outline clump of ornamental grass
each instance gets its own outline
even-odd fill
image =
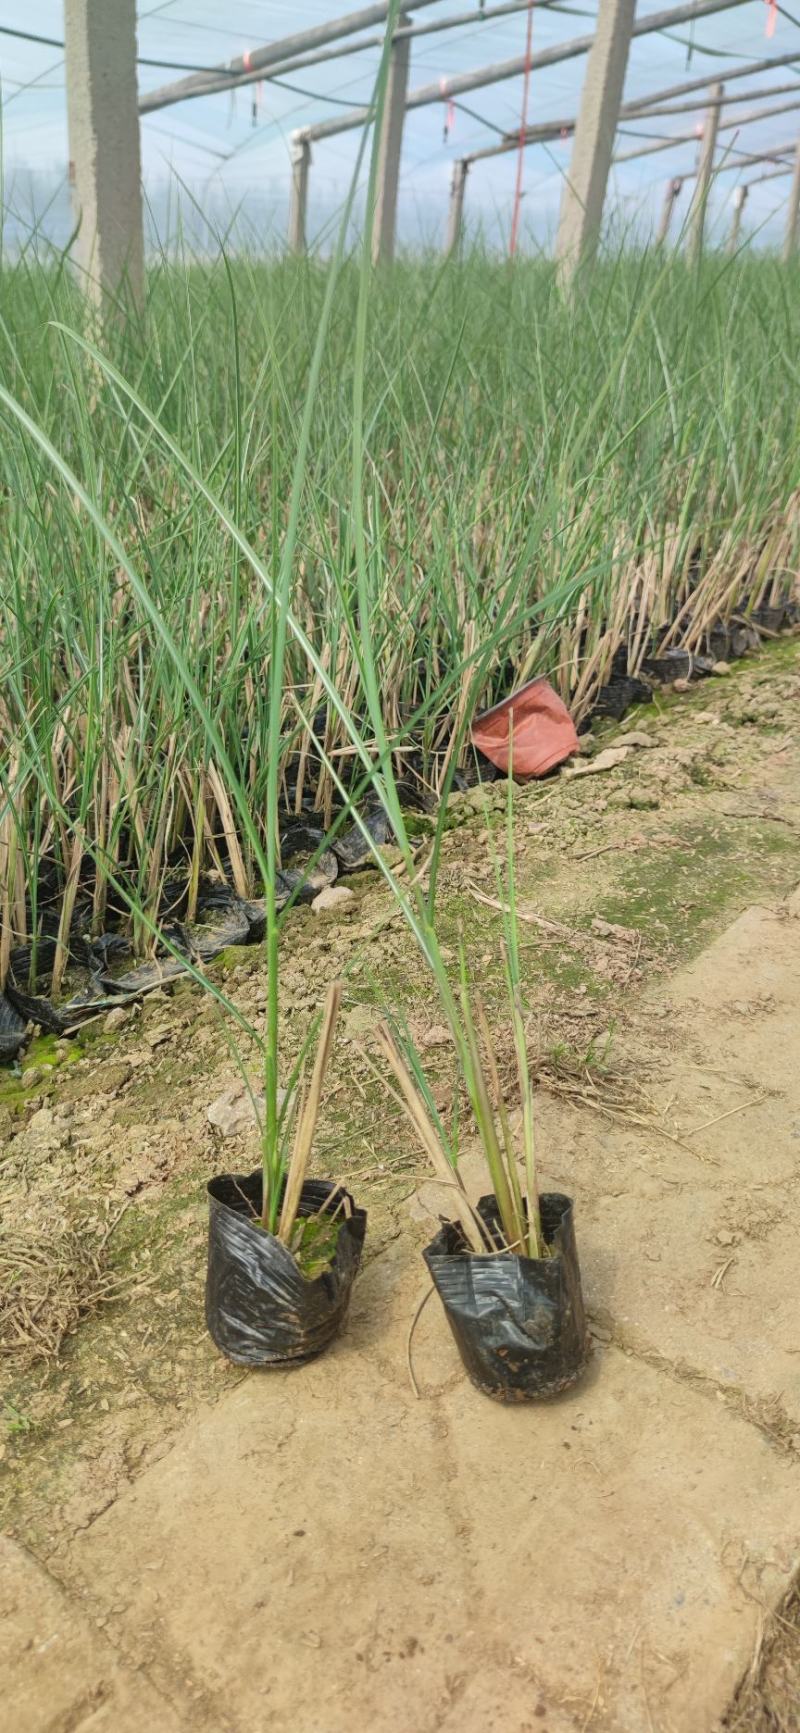
[[[116,592],[134,597],[163,679],[180,695],[181,710],[202,740],[202,754],[221,815],[232,876],[243,896],[245,850],[263,886],[266,918],[266,1025],[263,1039],[209,982],[209,991],[240,1029],[256,1039],[263,1063],[264,1105],[261,1121],[262,1227],[282,1240],[306,1267],[317,1268],[335,1242],[331,1221],[299,1221],[301,1195],[308,1170],[341,999],[341,983],[331,985],[323,1013],[312,1022],[284,1092],[279,1087],[280,800],[285,760],[287,641],[298,637],[327,693],[346,723],[369,773],[371,758],[322,659],[316,657],[294,614],[301,517],[306,502],[310,440],[323,359],[358,169],[357,165],[324,295],[295,446],[285,527],[277,501],[273,520],[276,547],[270,561],[262,561],[193,463],[100,350],[78,333],[62,328],[61,338],[87,364],[93,382],[105,377],[126,420],[135,408],[143,418],[133,475],[139,476],[151,438],[161,441],[230,536],[233,552],[232,593],[236,601],[242,557],[263,586],[258,606],[251,608],[269,650],[266,715],[257,747],[263,766],[264,824],[258,823],[242,764],[221,725],[219,690],[205,681],[188,653],[186,636],[176,631],[149,570],[135,563],[111,514],[103,511],[97,488],[81,480],[41,424],[2,386],[0,400],[28,451],[52,471],[82,532],[86,553],[99,549],[118,575]],[[118,859],[124,824],[89,834],[95,753],[111,722],[103,701],[105,672],[99,646],[94,644],[88,668],[77,657],[69,704],[57,712],[38,702],[29,713],[20,708],[27,666],[20,657],[11,665],[10,693],[18,708],[20,744],[4,783],[0,817],[5,917],[17,888],[21,817],[30,798],[58,832],[63,857],[69,859],[52,983],[56,991],[65,967],[72,908],[85,852],[94,861],[97,880],[109,884],[147,936],[178,955],[158,920],[161,868],[151,862],[147,885],[132,886]],[[166,740],[168,778],[161,783],[157,825],[161,862],[176,805],[177,735]],[[144,827],[136,778],[126,773],[113,780],[115,811],[127,792],[127,822],[141,843]],[[131,682],[124,680],[125,750],[140,723]],[[385,93],[391,37],[391,19],[377,88],[376,123],[378,129]],[[99,625],[103,609],[103,589],[87,584],[82,600]],[[96,459],[93,480],[98,483],[102,466],[87,415],[85,456]],[[48,665],[58,661],[58,634],[52,632],[43,654]],[[233,1047],[254,1106],[256,1099],[233,1035]],[[205,987],[204,971],[186,962],[187,970]],[[198,861],[193,855],[189,886],[196,884]],[[234,448],[242,435],[238,416],[234,423]],[[237,640],[240,656],[247,645],[247,632]],[[197,824],[209,822],[201,803]],[[376,154],[373,150],[371,184],[374,190]],[[5,918],[6,953],[11,921]]]
[[[458,1169],[459,1131],[457,1114],[449,1128],[435,1103],[420,1054],[405,1023],[390,1017],[379,1023],[377,1045],[394,1079],[405,1111],[439,1181],[451,1189],[453,1208],[468,1244],[474,1252],[507,1251],[538,1258],[548,1254],[541,1226],[537,1179],[533,1083],[528,1055],[518,926],[513,824],[513,745],[507,787],[504,872],[496,849],[494,857],[502,922],[502,958],[508,1022],[512,1041],[521,1117],[521,1139],[513,1131],[493,1038],[482,995],[470,980],[463,938],[460,945],[458,986],[451,986],[436,934],[435,917],[430,918],[426,935],[433,976],[458,1059],[460,1077],[466,1091],[502,1227],[502,1238],[498,1244],[466,1196]],[[525,1193],[520,1182],[520,1161],[524,1172]]]
[[[227,754],[221,761],[175,661],[115,549],[14,415],[5,414],[0,453],[0,780],[15,791],[14,812],[0,823],[0,988],[14,947],[28,944],[32,990],[47,936],[47,988],[61,989],[71,920],[86,909],[93,934],[123,923],[139,956],[147,956],[153,935],[135,910],[157,914],[179,869],[191,922],[204,874],[224,875],[243,898],[258,893],[262,871],[233,786],[240,783],[263,852],[271,823],[267,786],[274,694],[281,703],[279,766],[282,803],[299,815],[310,804],[326,829],[335,817],[336,785],[316,742],[348,786],[356,761],[349,727],[327,684],[368,737],[360,633],[368,628],[394,762],[428,791],[438,788],[455,714],[467,697],[488,704],[533,672],[548,673],[578,719],[588,713],[621,657],[634,675],[652,651],[701,648],[714,621],[775,604],[794,586],[799,547],[796,395],[789,388],[800,343],[800,306],[777,259],[754,255],[688,272],[680,259],[623,253],[599,261],[589,293],[566,312],[547,261],[517,259],[513,271],[476,247],[456,268],[403,257],[371,281],[364,353],[354,351],[362,271],[356,257],[317,262],[194,257],[185,241],[151,269],[146,309],[105,334],[106,369],[75,341],[84,319],[77,285],[33,244],[4,264],[0,373],[10,394],[63,456],[135,569],[210,709]],[[225,521],[233,522],[279,589],[282,551],[292,543],[292,610],[299,628],[280,645],[262,578]],[[353,553],[352,403],[357,388],[363,399],[362,504],[367,526],[366,585],[357,582]],[[292,532],[294,462],[313,368],[314,412],[305,442],[301,510]],[[53,798],[17,769],[33,750],[47,766]],[[190,473],[201,476],[224,510],[209,510]],[[111,877],[125,881],[135,909],[121,907]],[[324,325],[325,366],[313,361]],[[295,700],[315,722],[306,735]],[[325,302],[335,272],[335,306]]]
[[[476,707],[533,672],[549,672],[578,717],[587,713],[621,652],[634,672],[653,646],[697,641],[710,623],[791,583],[800,535],[793,455],[797,410],[783,386],[796,354],[798,311],[773,260],[741,261],[688,274],[678,261],[622,256],[598,267],[602,294],[578,299],[568,318],[549,266],[523,263],[509,273],[478,252],[457,270],[407,261],[373,274],[368,251],[377,172],[373,150],[361,261],[343,256],[353,191],[326,271],[304,262],[163,260],[152,276],[143,320],[107,334],[105,354],[82,333],[82,310],[67,276],[25,258],[7,270],[0,342],[1,484],[6,505],[0,539],[0,988],[15,945],[28,944],[32,986],[44,936],[54,941],[48,986],[62,986],[76,907],[88,900],[92,934],[124,921],[139,955],[165,943],[160,919],[177,872],[190,922],[205,872],[223,878],[244,898],[263,891],[266,905],[266,1031],[255,1032],[214,989],[231,1029],[257,1041],[264,1073],[263,1222],[277,1232],[293,1147],[310,1159],[315,1039],[328,1051],[329,1012],[316,1022],[279,1100],[280,816],[312,807],[327,833],[351,811],[432,972],[477,1120],[485,1119],[490,1150],[505,1147],[499,1106],[489,1127],[493,1075],[476,1000],[448,979],[437,934],[436,893],[447,801]],[[440,801],[423,881],[402,810],[408,772]],[[380,854],[354,803],[365,790],[380,802],[400,851],[401,873]],[[388,62],[384,56],[375,109],[380,114]]]

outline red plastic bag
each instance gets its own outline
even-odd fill
[[[474,720],[471,730],[471,741],[499,770],[508,771],[510,723],[513,719],[513,775],[522,778],[542,776],[576,752],[579,744],[576,730],[566,706],[545,677],[541,676],[528,682],[516,692]]]

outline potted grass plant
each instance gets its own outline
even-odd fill
[[[503,1401],[528,1401],[557,1395],[577,1380],[587,1359],[587,1337],[571,1198],[559,1192],[538,1192],[533,1090],[523,1006],[514,863],[512,781],[508,783],[505,885],[500,884],[503,931],[503,963],[507,1011],[520,1107],[520,1131],[516,1135],[501,1082],[500,1067],[482,996],[470,984],[462,941],[458,990],[441,993],[485,1162],[488,1188],[473,1207],[460,1178],[457,1119],[452,1130],[445,1125],[407,1027],[384,1019],[378,1030],[378,1044],[411,1123],[452,1208],[423,1255],[469,1378],[482,1392]]]
[[[376,659],[374,601],[380,575],[381,544],[367,548],[364,406],[372,212],[375,204],[377,151],[373,148],[360,272],[354,355],[352,496],[341,560],[342,641],[349,639],[358,697],[346,696],[307,628],[308,611],[295,593],[302,513],[309,505],[308,451],[319,377],[359,164],[325,282],[286,508],[275,493],[270,554],[258,553],[238,518],[212,490],[211,480],[97,345],[62,325],[56,327],[66,347],[81,352],[95,378],[103,376],[126,429],[134,427],[140,469],[156,444],[191,488],[193,511],[207,506],[231,541],[236,577],[248,567],[260,591],[252,607],[265,627],[266,652],[258,673],[269,695],[267,722],[258,739],[266,813],[264,833],[254,821],[249,790],[221,722],[216,693],[195,673],[195,662],[159,601],[158,537],[149,539],[145,562],[133,559],[113,516],[99,505],[100,481],[92,468],[86,484],[37,422],[3,386],[0,401],[32,449],[55,473],[84,529],[88,568],[97,539],[135,596],[143,629],[180,686],[182,726],[188,713],[230,798],[230,833],[237,828],[248,860],[264,887],[266,923],[266,1029],[262,1044],[264,1085],[261,1167],[250,1175],[219,1174],[210,1183],[209,1319],[215,1339],[231,1357],[256,1365],[303,1358],[325,1344],[342,1320],[364,1233],[364,1215],[332,1184],[322,1196],[307,1177],[314,1131],[338,1010],[336,990],[309,1036],[282,1101],[279,1086],[279,791],[286,713],[294,702],[311,740],[314,703],[324,699],[360,772],[376,795],[402,857],[398,871],[389,864],[366,823],[355,815],[365,842],[409,922],[435,979],[476,1115],[483,1099],[464,1010],[444,968],[435,922],[436,878],[461,733],[453,733],[425,886],[421,884],[392,766],[399,735],[387,731]],[[508,583],[492,614],[491,632],[443,675],[433,698],[454,695],[461,729],[468,724],[473,693],[513,627],[514,586]],[[308,674],[307,703],[300,708],[297,678],[287,692],[286,647],[289,634]],[[314,749],[345,806],[351,800],[336,760],[318,739]],[[385,93],[396,5],[389,19],[375,106],[377,137]],[[311,1302],[312,1291],[327,1308],[323,1334],[311,1332],[297,1301]],[[51,785],[49,803],[69,829],[75,817]],[[279,1342],[272,1334],[278,1281],[285,1299]],[[86,842],[116,889],[116,879],[100,844]],[[136,906],[145,926],[153,920],[150,910]],[[46,755],[36,771],[51,779]]]
[[[300,520],[308,485],[308,453],[320,373],[366,137],[364,133],[328,272],[298,433],[285,521],[276,500],[273,519],[275,558],[263,561],[202,474],[120,371],[89,339],[60,325],[61,339],[83,353],[97,377],[104,375],[113,397],[138,416],[188,481],[196,502],[204,501],[231,538],[235,559],[244,558],[263,590],[257,613],[267,623],[269,700],[264,740],[266,813],[265,840],[255,822],[247,788],[220,727],[214,701],[195,674],[184,647],[114,525],[41,426],[2,385],[0,402],[34,449],[54,471],[128,583],[156,645],[179,680],[189,711],[228,795],[226,833],[234,838],[234,824],[264,889],[266,940],[266,1028],[263,1040],[245,1023],[263,1053],[263,1108],[260,1121],[261,1165],[249,1174],[221,1173],[209,1181],[209,1240],[205,1317],[213,1340],[232,1361],[255,1367],[307,1360],[329,1345],[344,1319],[364,1240],[367,1216],[340,1185],[307,1178],[315,1132],[341,999],[341,983],[331,985],[323,1012],[312,1024],[284,1091],[279,1087],[279,932],[285,909],[278,892],[280,872],[280,799],[287,704],[287,640],[290,634],[306,658],[315,681],[352,741],[368,781],[374,776],[374,756],[327,668],[293,612]],[[389,17],[375,95],[375,125],[362,270],[368,266],[376,181],[377,145],[386,93],[393,30],[400,2],[396,0]],[[50,805],[69,829],[75,817],[59,798],[47,752],[38,751],[28,729],[29,752],[19,776],[32,772],[46,786]],[[164,942],[150,907],[140,905],[116,874],[102,847],[86,845],[136,919]],[[199,968],[188,969],[237,1025],[245,1021]],[[348,627],[355,643],[370,614],[359,596],[360,622],[354,611]],[[356,346],[356,375],[364,369],[362,304],[361,344]],[[255,1095],[233,1038],[234,1052],[255,1106]],[[369,851],[377,849],[371,829],[361,821]],[[394,802],[382,802],[391,824]],[[361,451],[362,418],[354,448]]]
[[[262,1125],[263,1166],[249,1175],[221,1174],[207,1185],[210,1212],[206,1310],[207,1328],[218,1347],[235,1363],[258,1366],[307,1361],[323,1350],[337,1334],[345,1316],[364,1241],[366,1217],[347,1191],[327,1180],[309,1180],[308,1169],[341,998],[341,982],[335,982],[329,990],[317,1038],[310,1079],[306,1088],[303,1072],[282,1101],[277,1097],[272,1137]]]
[[[186,670],[186,685],[204,720],[212,746],[221,754],[265,888],[268,972],[266,1030],[264,1036],[204,970],[201,961],[176,948],[173,935],[94,841],[86,849],[117,901],[206,993],[220,1012],[220,1035],[226,1040],[250,1097],[261,1143],[261,1165],[249,1174],[221,1173],[209,1181],[209,1242],[206,1306],[207,1325],[214,1342],[234,1362],[251,1366],[288,1364],[313,1358],[333,1340],[344,1320],[364,1241],[366,1216],[346,1190],[330,1180],[309,1179],[309,1166],[342,995],[339,980],[330,986],[323,1011],[313,1018],[282,1090],[280,1086],[278,937],[286,906],[278,894],[278,868],[271,849],[264,850],[247,811],[246,796],[202,698]],[[13,811],[19,781],[33,779],[67,831],[74,819],[55,781],[49,755],[40,751],[31,731],[27,753],[4,792],[6,805],[0,813]],[[254,1046],[260,1054],[265,1085],[260,1100],[248,1069],[247,1054]],[[114,551],[136,587],[142,582],[120,543]],[[166,640],[180,663],[180,652],[167,633]],[[63,921],[65,958],[69,940],[68,926]]]
[[[269,707],[264,741],[266,813],[265,839],[254,819],[247,788],[220,728],[212,697],[204,690],[147,577],[132,557],[114,523],[42,427],[1,384],[0,403],[35,453],[55,472],[74,505],[126,579],[155,645],[180,680],[188,713],[202,732],[205,751],[224,779],[240,833],[264,890],[266,941],[266,1028],[263,1040],[199,968],[179,956],[182,965],[259,1047],[264,1065],[260,1166],[250,1174],[221,1173],[209,1181],[209,1248],[205,1318],[214,1341],[232,1361],[251,1366],[271,1366],[307,1360],[329,1345],[343,1323],[364,1240],[367,1216],[335,1182],[308,1179],[313,1141],[341,998],[341,984],[330,987],[324,1011],[312,1024],[284,1091],[280,1087],[280,1013],[279,932],[286,910],[280,893],[280,791],[286,692],[286,643],[290,630],[307,645],[291,614],[298,535],[315,398],[349,215],[349,203],[328,278],[309,371],[285,525],[275,525],[279,553],[270,568],[257,558],[240,529],[163,426],[106,355],[79,333],[59,327],[63,340],[81,351],[118,397],[134,407],[184,473],[197,497],[209,503],[265,586],[258,610],[267,619],[269,644]],[[68,833],[76,824],[75,814],[55,784],[50,757],[28,725],[15,787],[32,773]],[[148,905],[133,895],[100,843],[86,841],[86,850],[134,917],[169,951],[175,950]],[[233,1037],[226,1031],[253,1101],[256,1095]],[[325,687],[343,717],[346,713],[335,686],[328,680]]]

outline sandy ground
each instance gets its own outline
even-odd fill
[[[536,850],[549,823],[558,906],[532,881],[539,908],[575,925],[568,959],[534,949],[530,962],[561,1017],[538,1102],[542,1184],[572,1193],[595,1352],[583,1382],[557,1403],[510,1411],[483,1398],[466,1381],[435,1298],[424,1309],[412,1343],[416,1396],[407,1369],[409,1325],[427,1286],[419,1252],[434,1228],[442,1201],[404,1141],[387,1177],[380,1124],[350,1156],[371,1220],[371,1246],[346,1331],[326,1357],[296,1372],[243,1377],[219,1366],[200,1329],[202,1199],[178,1192],[180,1249],[149,1287],[141,1257],[158,1243],[147,1207],[191,1171],[217,1069],[197,1077],[197,1027],[177,1000],[155,1012],[195,1054],[190,1081],[171,1075],[151,1153],[123,1138],[127,1193],[153,1231],[126,1249],[139,1290],[82,1326],[57,1373],[26,1374],[14,1387],[13,1489],[0,1565],[0,1687],[14,1733],[132,1733],[190,1728],[211,1733],[358,1733],[531,1732],[711,1733],[720,1723],[800,1560],[800,1312],[796,1276],[800,1159],[800,910],[795,828],[800,820],[800,756],[774,715],[744,751],[740,709],[758,710],[758,676],[692,700],[663,757],[687,774],[685,788],[656,777],[657,742],[634,786],[615,771],[617,793],[633,788],[641,804],[612,803],[600,777],[521,801],[520,824]],[[145,1067],[132,1064],[154,1012],[113,1057],[89,1054],[73,1068],[130,1067],[117,1097],[87,1104],[68,1076],[13,1129],[20,1170],[41,1187],[49,1164],[82,1162],[111,1125],[133,1117]],[[449,894],[475,883],[480,853],[461,832],[454,841]],[[712,908],[717,856],[708,850],[731,823],[737,870]],[[789,1697],[767,1722],[757,1695],[732,1728],[791,1730]],[[711,716],[730,733],[731,756],[699,754]],[[46,1154],[31,1166],[31,1122],[43,1111]],[[145,1384],[139,1321],[155,1367]],[[563,874],[564,849],[591,862]],[[391,933],[382,940],[390,964],[403,948]],[[474,1190],[482,1183],[470,1151],[464,1169]],[[366,1020],[350,1011],[354,1053]],[[592,1062],[613,1038],[614,1066]],[[478,943],[492,936],[472,903]],[[676,917],[696,941],[681,948]],[[588,914],[617,930],[598,934]],[[699,858],[682,881],[690,846]]]

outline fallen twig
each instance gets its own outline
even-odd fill
[[[416,1310],[409,1329],[406,1348],[407,1365],[412,1388],[416,1398],[420,1400],[420,1392],[413,1369],[412,1360],[412,1339],[418,1322],[423,1310],[434,1291],[434,1287],[432,1283],[423,1296]]]
[[[567,858],[577,862],[594,858],[612,850],[618,850],[621,852],[630,845],[620,844],[615,841],[611,841],[591,850],[573,854]]]
[[[579,936],[573,930],[561,923],[552,921],[537,915],[522,904],[517,904],[516,915],[519,920],[529,924],[535,924],[543,930],[557,935],[574,939]],[[473,899],[504,914],[508,914],[512,912],[507,904],[479,890],[475,885],[468,881],[467,888]]]
[[[767,1099],[767,1092],[763,1092],[755,1098],[738,1105],[696,1127],[688,1129],[682,1135],[689,1137],[706,1130],[733,1115],[745,1111]]]

